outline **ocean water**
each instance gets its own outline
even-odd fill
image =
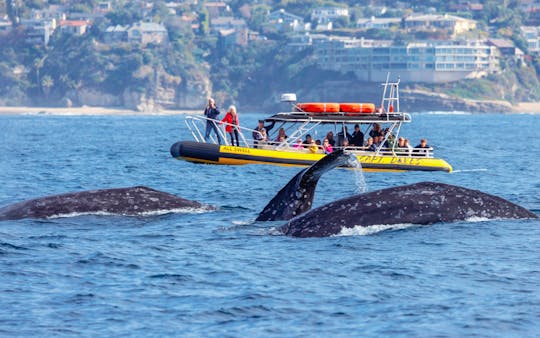
[[[181,116],[0,116],[0,206],[40,196],[82,190],[143,185],[220,207],[217,211],[136,217],[90,216],[0,222],[0,336],[163,336],[210,337],[301,336],[334,337],[367,336],[540,336],[540,220],[476,220],[427,226],[376,227],[329,238],[300,239],[277,235],[270,229],[278,223],[253,223],[257,214],[299,168],[260,165],[238,166],[198,165],[173,159],[168,150],[175,141],[190,138]],[[425,136],[438,155],[454,165],[455,173],[365,173],[363,180],[368,191],[427,180],[456,184],[498,195],[540,213],[540,144],[537,133],[540,128],[540,115],[479,115],[436,113],[413,115],[413,121],[401,131],[415,143]],[[352,171],[339,169],[322,176],[314,202],[318,205],[356,193],[358,179]],[[254,126],[261,115],[241,114],[241,123]]]

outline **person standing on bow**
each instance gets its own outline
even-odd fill
[[[239,133],[238,129],[239,123],[237,111],[235,106],[232,104],[220,124],[227,123],[225,127],[226,132],[230,135],[231,145],[235,146],[239,146]]]
[[[218,140],[218,144],[222,145],[221,144],[221,137],[217,129],[216,122],[214,121],[220,113],[217,107],[213,98],[208,98],[208,104],[205,109],[204,114],[207,119],[206,129],[205,136],[205,141],[208,142],[210,135],[212,129],[216,135]]]

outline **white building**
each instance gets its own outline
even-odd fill
[[[385,81],[388,72],[399,75],[404,81],[411,82],[441,83],[455,81],[465,78],[482,76],[499,70],[499,54],[496,47],[487,45],[484,41],[427,41],[398,46],[392,45],[391,41],[383,41],[345,38],[334,38],[314,45],[316,57],[321,68],[343,72],[354,72],[359,80],[373,82]]]
[[[357,28],[368,29],[389,29],[394,27],[399,28],[401,25],[402,18],[378,18],[372,17],[370,18],[361,18],[357,20],[356,24]]]
[[[521,28],[522,34],[527,42],[528,45],[528,49],[530,53],[539,53],[540,51],[540,27],[536,26],[522,26]]]
[[[341,17],[349,17],[349,12],[348,8],[338,7],[320,7],[314,9],[311,14],[311,20],[316,22],[323,23],[330,22]]]
[[[303,18],[287,12],[283,9],[282,9],[269,13],[266,24],[272,26],[276,30],[282,32],[292,31],[296,32],[300,32],[304,31],[309,30],[309,24],[304,23]]]

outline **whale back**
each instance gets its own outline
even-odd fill
[[[317,184],[321,176],[328,171],[338,166],[346,164],[351,156],[340,149],[333,152],[307,168],[301,171],[290,180],[275,196],[265,207],[260,213],[255,221],[264,221],[287,220],[302,214],[311,209]]]
[[[452,185],[432,182],[423,182],[414,184],[384,189],[349,197],[332,202],[293,219],[281,228],[284,234],[297,237],[321,237],[339,234],[343,228],[352,228],[356,226],[386,225],[399,224],[431,224],[441,222],[449,222],[474,218],[489,219],[508,219],[539,218],[536,214],[520,206],[499,197],[474,190]]]
[[[45,218],[57,216],[79,214],[108,214],[134,216],[152,212],[190,208],[199,208],[208,207],[198,202],[185,199],[163,192],[142,186],[109,189],[75,192],[38,198],[9,205],[0,209],[0,220],[11,220],[27,218]]]

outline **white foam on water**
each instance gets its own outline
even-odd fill
[[[244,226],[253,224],[253,221],[239,220],[233,220],[232,223],[233,225],[238,226]]]
[[[475,168],[477,169],[472,169],[454,170],[452,172],[453,174],[457,173],[470,172],[485,172],[489,170],[486,168]]]
[[[465,219],[464,222],[468,222],[472,223],[483,222],[494,220],[493,218],[481,217],[477,216],[473,216]]]
[[[334,236],[366,236],[375,234],[380,232],[387,231],[393,231],[406,229],[414,227],[422,226],[422,225],[407,223],[402,224],[394,224],[378,225],[364,226],[358,225],[351,228],[347,227],[342,228],[342,231]]]

